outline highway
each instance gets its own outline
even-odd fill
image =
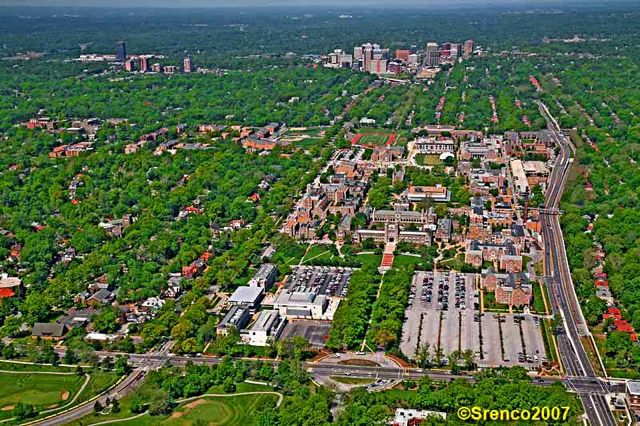
[[[569,389],[577,392],[583,404],[589,422],[593,425],[615,426],[616,423],[606,397],[610,390],[608,382],[599,378],[589,359],[581,338],[591,342],[591,337],[577,298],[571,277],[562,231],[560,225],[558,207],[569,172],[575,148],[564,135],[545,105],[540,103],[540,110],[547,120],[549,129],[555,143],[560,149],[550,176],[546,193],[544,209],[541,209],[541,220],[544,249],[544,269],[545,279],[554,314],[560,314],[563,326],[558,332],[557,342],[561,360],[567,374],[566,384]]]

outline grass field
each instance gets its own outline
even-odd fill
[[[248,416],[253,415],[256,405],[260,401],[260,397],[271,398],[276,402],[278,397],[270,394],[240,395],[229,394],[224,397],[210,397],[196,398],[196,400],[202,399],[205,403],[199,402],[196,407],[187,407],[187,403],[181,404],[174,412],[185,413],[181,415],[155,416],[145,415],[131,420],[123,420],[137,415],[130,410],[130,403],[134,393],[126,396],[120,400],[120,412],[103,415],[97,415],[93,413],[71,423],[70,426],[85,426],[106,421],[122,420],[115,424],[148,426],[161,425],[184,425],[206,422],[217,425],[251,425],[256,423],[248,419],[244,413],[251,412]],[[236,393],[264,391],[273,391],[272,387],[250,383],[237,383]],[[211,387],[206,393],[213,394],[224,394],[223,385]],[[142,390],[144,394],[144,386]]]
[[[38,411],[50,410],[54,411],[71,403],[75,405],[87,400],[107,389],[117,381],[118,377],[114,372],[91,369],[84,370],[90,377],[85,387],[81,389],[86,380],[85,374],[77,375],[74,368],[59,367],[48,365],[24,364],[0,361],[0,420],[9,419],[11,415],[13,406],[19,403],[31,405]]]
[[[396,140],[396,135],[393,133],[374,131],[370,132],[362,132],[357,134],[352,141],[352,145],[359,145],[371,147],[378,146],[389,145],[393,145]]]
[[[360,262],[362,262],[363,267],[367,265],[372,266],[377,268],[380,264],[382,257],[382,255],[372,254],[359,254],[358,253],[357,258]]]
[[[539,283],[532,283],[533,291],[533,302],[531,306],[532,310],[538,313],[546,313],[545,308],[545,304],[541,286]]]
[[[38,411],[49,408],[56,408],[63,405],[77,394],[85,380],[84,376],[73,374],[64,375],[32,373],[2,373],[0,375],[0,418],[11,418],[11,410],[16,404],[21,403],[33,405]]]
[[[417,164],[420,165],[429,166],[433,166],[443,164],[443,163],[440,159],[439,155],[435,154],[417,154],[415,158]]]
[[[396,255],[394,261],[394,266],[398,268],[408,268],[412,266],[416,269],[421,270],[426,270],[427,263],[420,257],[411,256],[405,255]]]
[[[165,421],[155,424],[178,425],[191,425],[197,422],[206,422],[217,425],[250,425],[257,424],[257,417],[255,414],[261,407],[262,403],[266,397],[276,402],[278,396],[272,395],[242,395],[230,397],[204,397],[188,403],[179,408],[169,417]]]
[[[124,420],[136,415],[130,411],[129,403],[132,396],[127,396],[121,400],[121,409],[119,413],[98,416],[92,414],[77,421],[71,425],[90,425],[98,422],[120,420],[117,424],[126,425],[154,426],[159,425],[174,425],[183,426],[198,424],[230,425],[256,425],[256,411],[260,409],[267,399],[276,402],[279,396],[273,394],[262,394],[244,395],[224,394],[220,397],[200,397],[181,404],[176,408],[172,414],[163,416],[151,416],[147,414],[128,420]],[[263,386],[238,384],[238,392],[248,392],[260,390],[270,391],[271,389]],[[216,389],[212,389],[210,393],[216,393]]]

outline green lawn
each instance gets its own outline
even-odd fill
[[[380,266],[381,258],[382,260],[382,255],[370,254],[359,254],[358,256],[357,254],[357,259],[361,262],[363,267],[366,265],[370,265],[376,267],[376,268]]]
[[[330,258],[332,254],[328,246],[320,245],[315,245],[310,247],[303,260],[303,264],[310,260],[322,258]]]
[[[18,403],[33,405],[36,410],[40,411],[62,407],[72,401],[85,381],[85,374],[77,375],[74,368],[60,367],[45,365],[22,364],[0,361],[0,379],[0,420],[11,417],[11,407]],[[118,376],[113,372],[94,369],[84,369],[91,378],[74,404],[81,403],[102,392],[111,386],[118,380]],[[50,373],[67,373],[65,374],[48,374]]]
[[[191,425],[197,422],[208,422],[209,424],[224,425],[252,425],[257,424],[257,417],[255,414],[261,407],[263,400],[267,398],[277,401],[277,395],[242,395],[230,397],[204,397],[185,404],[177,409],[171,416],[160,422],[154,424],[177,425]],[[134,420],[133,424],[139,424]]]
[[[250,420],[247,424],[244,415],[235,420],[220,424],[212,411],[221,409],[223,413],[234,411],[241,407],[243,412],[253,409],[257,400],[262,396],[277,401],[277,395],[259,395],[229,396],[220,398],[202,398],[206,403],[202,407],[186,408],[186,403],[177,408],[176,412],[196,411],[198,416],[203,415],[198,412],[203,410],[209,412],[212,417],[204,420],[218,424],[238,425],[253,424]],[[120,400],[120,412],[101,415],[90,414],[70,424],[74,426],[85,426],[100,422],[124,419],[137,415],[130,410],[130,402],[134,393],[126,396]],[[139,418],[117,423],[131,425],[152,426],[161,424],[166,425],[186,425],[191,424],[198,419],[186,414],[180,417],[162,416],[155,416],[145,415]],[[273,391],[271,387],[262,385],[242,382],[237,384],[236,393],[263,391]],[[206,393],[215,394],[225,394],[222,385],[210,388]],[[144,393],[144,385],[139,388]]]
[[[63,405],[75,396],[84,382],[84,376],[74,374],[66,375],[44,374],[14,373],[0,373],[0,419],[11,418],[11,408],[18,403],[33,405],[38,411]]]
[[[407,268],[412,266],[419,270],[426,270],[426,263],[421,257],[417,257],[405,255],[398,255],[394,257],[394,267],[403,268]]]
[[[142,426],[171,425],[213,424],[218,425],[256,425],[256,411],[260,409],[266,399],[277,401],[277,395],[268,394],[262,395],[237,395],[229,394],[228,396],[218,397],[201,397],[182,404],[174,410],[173,414],[162,416],[151,416],[147,414],[135,419],[120,422],[117,424]],[[97,416],[93,414],[71,424],[74,425],[88,425],[109,420],[125,419],[136,415],[131,413],[129,404],[131,397],[127,396],[120,401],[121,409],[120,413]],[[258,390],[271,390],[260,385],[238,384],[238,392],[246,392]],[[218,389],[213,389],[209,391],[216,394]]]
[[[533,303],[531,307],[534,312],[541,313],[545,313],[545,307],[544,298],[540,284],[536,282],[532,283],[533,291]]]
[[[429,166],[433,166],[442,164],[444,163],[440,160],[440,156],[436,154],[417,154],[415,158],[417,164],[420,165]]]

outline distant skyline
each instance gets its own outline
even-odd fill
[[[605,6],[607,5],[599,0],[451,0],[294,0],[155,0],[0,0],[0,6],[30,6],[53,7],[108,7],[131,8],[142,7],[177,8],[220,7],[267,7],[272,6],[287,7],[321,6],[334,7],[342,10],[354,7],[405,7],[428,8],[450,8],[469,7],[478,8],[494,6],[541,7],[585,4]],[[627,4],[634,4],[638,0],[618,0],[608,3]]]

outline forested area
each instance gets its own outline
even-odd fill
[[[416,383],[405,383],[406,387],[415,386],[415,390],[394,390],[370,393],[362,389],[356,390],[349,394],[345,410],[338,419],[338,425],[368,425],[383,423],[391,413],[390,407],[420,408],[447,413],[446,422],[440,418],[427,419],[423,424],[431,425],[452,424],[462,424],[461,420],[456,416],[455,411],[462,406],[468,407],[477,406],[488,409],[529,409],[534,406],[570,406],[568,418],[575,420],[581,411],[580,403],[574,395],[567,393],[563,386],[558,384],[548,387],[538,387],[532,384],[524,369],[514,368],[510,370],[493,370],[484,372],[478,375],[476,383],[472,384],[465,380],[459,380],[447,383],[434,381],[424,378]]]
[[[111,118],[125,119],[136,128],[121,126],[117,129],[105,128],[101,134],[102,138],[115,134],[120,138],[137,139],[140,135],[159,129],[159,125],[196,124],[243,124],[259,126],[272,122],[285,122],[292,126],[328,125],[335,116],[340,114],[353,95],[358,94],[367,87],[372,78],[365,74],[319,68],[315,69],[300,65],[284,69],[232,70],[221,76],[207,74],[143,75],[122,74],[118,77],[82,71],[77,65],[56,63],[54,67],[62,67],[64,78],[53,78],[39,68],[53,65],[36,61],[22,62],[13,66],[11,62],[3,61],[0,66],[3,76],[0,86],[0,129],[7,131],[16,123],[27,121],[43,109],[53,118],[64,119],[97,117],[104,120]],[[297,102],[289,102],[293,98],[297,98]]]
[[[366,267],[352,274],[350,281],[346,299],[340,304],[334,316],[328,339],[326,344],[330,349],[355,348],[361,343],[366,331],[373,304],[377,293],[377,289],[380,284],[380,277],[375,269]]]
[[[389,271],[384,275],[378,297],[373,305],[371,316],[371,326],[367,333],[367,338],[368,342],[386,350],[394,348],[399,344],[402,330],[402,325],[404,321],[405,311],[408,301],[413,271],[413,267],[400,269],[396,268]]]

